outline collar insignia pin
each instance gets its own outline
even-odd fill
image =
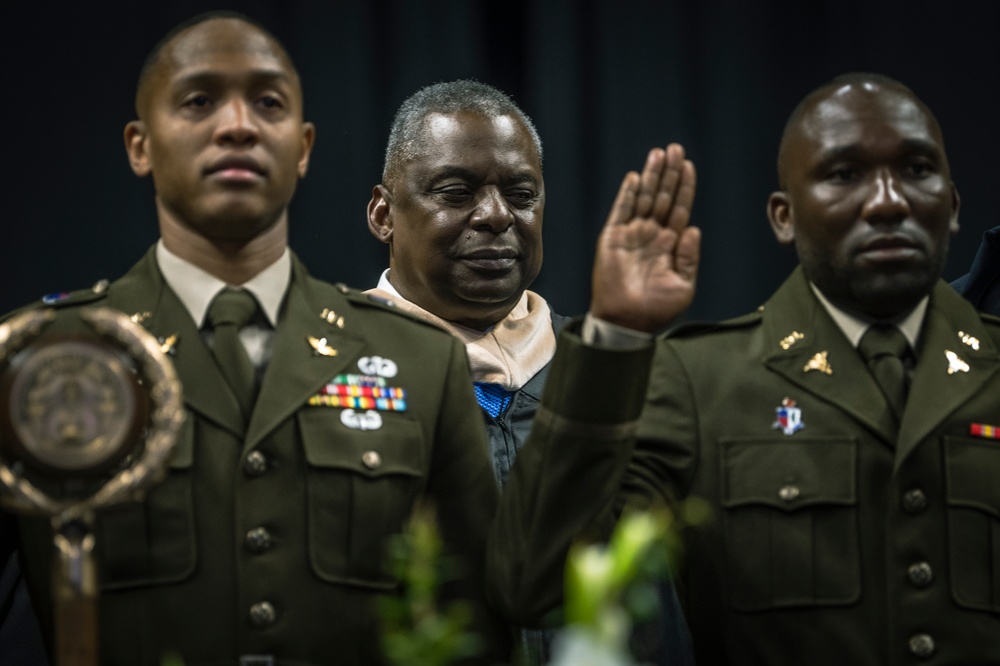
[[[176,347],[178,336],[176,333],[169,336],[157,338],[160,345],[160,349],[162,353],[172,356],[176,354]]]
[[[786,397],[782,400],[781,406],[775,408],[776,415],[776,419],[772,424],[772,429],[780,429],[786,436],[790,436],[805,426],[802,420],[801,409],[796,406],[796,401],[790,398]]]
[[[144,325],[152,316],[152,312],[148,311],[134,312],[130,317],[131,321],[139,325]]]
[[[337,355],[337,350],[331,347],[328,343],[327,338],[316,338],[312,336],[307,336],[307,340],[315,355],[332,357]]]
[[[958,336],[964,344],[968,346],[977,351],[980,349],[980,341],[976,338],[963,332],[964,331],[958,331]]]
[[[827,375],[832,375],[832,369],[828,361],[828,351],[825,350],[814,355],[806,364],[803,368],[803,372],[807,372],[815,370]]]
[[[794,330],[793,332],[781,340],[779,344],[784,351],[789,349],[800,340],[804,339],[805,334]]]
[[[949,350],[945,350],[945,355],[948,361],[948,365],[947,374],[951,375],[960,372],[969,372],[970,366],[955,353]]]

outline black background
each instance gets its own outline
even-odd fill
[[[4,128],[0,310],[6,311],[46,293],[87,287],[99,279],[119,277],[157,237],[151,183],[134,178],[123,151],[122,128],[131,118],[135,79],[144,55],[170,27],[196,13],[221,7],[246,12],[272,29],[287,45],[303,76],[307,118],[316,124],[318,137],[309,175],[299,188],[291,213],[291,244],[316,276],[364,288],[373,286],[388,260],[387,249],[366,230],[365,209],[373,185],[379,181],[388,126],[397,105],[420,85],[471,76],[507,91],[536,122],[544,144],[547,197],[544,270],[534,286],[563,314],[586,310],[594,242],[624,171],[639,168],[649,147],[680,140],[699,169],[695,222],[704,229],[703,260],[693,318],[721,318],[754,308],[781,282],[795,263],[792,250],[775,243],[764,214],[767,195],[776,187],[775,156],[780,131],[794,104],[807,92],[836,74],[857,70],[882,72],[906,82],[936,113],[944,130],[954,178],[962,198],[961,231],[953,240],[946,280],[965,273],[984,230],[999,223],[1000,142],[997,133],[1000,3],[995,0],[907,1],[814,0],[666,1],[493,0],[329,2],[66,2],[6,2],[2,14]]]

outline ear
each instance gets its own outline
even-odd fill
[[[391,193],[384,185],[380,184],[373,187],[372,196],[367,208],[369,231],[380,241],[388,244],[392,242],[393,224],[391,208]]]
[[[955,185],[951,182],[951,190],[953,209],[949,225],[949,229],[953,235],[959,231],[959,222],[958,222],[960,203],[960,198]]]
[[[299,178],[304,178],[307,172],[312,149],[315,139],[315,128],[312,122],[303,123],[302,146],[302,155],[298,163],[297,170]]]
[[[130,165],[134,173],[141,178],[151,174],[152,167],[147,143],[148,133],[145,121],[135,120],[127,124],[124,131],[124,142]]]
[[[767,214],[773,231],[779,243],[788,245],[794,241],[794,217],[787,194],[782,191],[772,193],[769,197],[767,205]]]

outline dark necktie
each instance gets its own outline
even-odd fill
[[[512,398],[512,392],[507,391],[499,384],[494,383],[476,382],[474,388],[477,401],[484,411],[494,418],[498,418],[507,408]]]
[[[908,351],[908,344],[904,335],[896,326],[875,324],[870,327],[860,340],[858,349],[866,361],[898,422],[903,412],[906,400],[907,382],[904,358]]]
[[[238,333],[251,319],[259,307],[253,296],[247,290],[226,288],[220,291],[213,300],[209,308],[208,318],[214,332],[213,353],[222,372],[246,416],[251,413],[256,394],[256,371],[240,339]]]

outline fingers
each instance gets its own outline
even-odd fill
[[[685,161],[683,147],[678,144],[669,144],[665,151],[665,166],[662,171],[652,211],[650,216],[654,218],[662,225],[666,219],[676,198],[676,190],[681,179],[683,168]]]
[[[676,244],[674,259],[674,270],[684,279],[693,284],[695,281],[700,260],[700,229],[696,227],[687,227],[682,231]]]
[[[623,180],[608,219],[608,225],[629,223],[633,219],[653,219],[660,225],[679,232],[687,226],[694,200],[696,181],[696,173],[692,162],[685,159],[685,151],[681,145],[675,143],[668,145],[665,149],[655,148],[649,151],[641,175],[630,171]]]
[[[668,155],[661,149],[655,148],[649,151],[640,179],[640,183],[636,198],[636,204],[634,213],[636,217],[644,218],[651,217],[659,191]]]
[[[682,232],[689,222],[693,205],[696,189],[696,171],[692,162],[685,159],[679,173],[679,179],[672,207],[665,225],[678,233]]]
[[[609,226],[626,224],[633,218],[636,205],[637,192],[640,186],[640,175],[633,171],[629,171],[624,177],[611,209],[606,225]]]

